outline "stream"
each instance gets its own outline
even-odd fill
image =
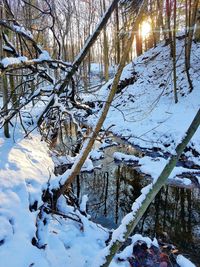
[[[115,162],[113,158],[113,152],[119,152],[143,157],[143,152],[133,147],[120,138],[111,136],[109,139],[115,146],[109,146],[102,148],[104,158],[92,162],[95,168],[93,172],[83,172],[78,175],[73,185],[74,192],[80,200],[86,193],[89,199],[87,207],[87,211],[93,221],[102,225],[110,229],[114,229],[120,224],[121,220],[131,209],[133,202],[140,196],[142,188],[152,182],[150,177],[138,171],[138,168],[133,165],[122,162]],[[175,245],[179,252],[196,264],[197,267],[200,267],[200,187],[194,186],[188,188],[174,184],[170,184],[163,187],[149,207],[134,232],[153,238],[155,237],[160,241],[166,243]],[[99,149],[100,142],[96,142],[93,149]],[[69,136],[73,136],[76,131],[72,129]],[[73,143],[76,143],[77,140],[75,136]],[[68,139],[65,143],[69,143]]]
[[[131,209],[133,203],[140,194],[142,188],[150,183],[151,179],[138,172],[136,167],[123,163],[115,162],[112,156],[115,151],[127,153],[127,148],[130,154],[138,153],[133,147],[121,145],[109,147],[104,149],[104,158],[100,160],[95,161],[94,165],[98,167],[100,164],[100,169],[96,169],[90,173],[82,173],[78,176],[74,185],[74,190],[78,197],[87,194],[89,198],[88,205],[88,212],[91,216],[92,220],[110,229],[115,228],[119,225],[121,220]],[[151,204],[135,230],[135,233],[139,233],[145,236],[154,237],[161,241],[175,245],[180,252],[198,266],[200,262],[200,189],[196,187],[191,189],[175,186],[177,185],[165,185]]]

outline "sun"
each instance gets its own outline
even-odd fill
[[[141,26],[141,34],[143,38],[149,37],[147,36],[150,34],[151,30],[151,26],[149,22],[148,21],[144,21]]]

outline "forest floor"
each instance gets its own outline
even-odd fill
[[[86,197],[82,198],[80,205],[81,212],[73,207],[66,204],[65,198],[61,197],[58,204],[61,214],[45,214],[45,225],[36,225],[38,218],[39,208],[42,204],[42,194],[53,180],[59,182],[62,177],[53,175],[54,166],[47,145],[40,140],[40,135],[33,131],[30,137],[24,139],[21,129],[16,125],[14,138],[4,140],[2,129],[0,133],[0,257],[0,267],[81,267],[96,267],[96,258],[105,247],[110,231],[91,221],[89,215],[83,215],[86,204]],[[184,57],[182,43],[178,44],[177,78],[179,103],[174,104],[173,95],[172,65],[169,53],[169,48],[161,45],[149,51],[125,68],[121,80],[126,82],[119,89],[104,125],[105,129],[115,125],[110,129],[114,134],[123,138],[138,148],[155,153],[153,157],[147,155],[137,158],[140,162],[141,170],[156,179],[167,162],[167,157],[172,154],[176,145],[182,138],[200,106],[200,71],[199,67],[200,45],[194,44],[192,54],[191,74],[195,89],[189,94],[183,61]],[[137,240],[144,241],[143,251],[139,249],[150,261],[155,254],[154,250],[158,245],[156,239],[134,235],[130,245],[114,258],[110,267],[123,267],[134,266],[133,251],[137,257],[138,253]],[[170,178],[175,179],[185,173],[192,173],[196,183],[200,183],[199,175],[200,157],[200,128],[192,140],[184,155],[183,162],[189,162],[190,165],[184,164],[175,168]],[[89,117],[87,121],[88,125],[94,125],[100,112],[101,100],[104,101],[109,89],[108,85],[113,81],[110,81],[92,96],[84,95],[84,100],[96,103],[94,114]],[[176,258],[180,267],[189,267],[196,266],[180,255]],[[187,177],[181,177],[183,183],[187,185],[193,182]],[[40,249],[33,244],[37,233]],[[126,155],[114,154],[115,157],[124,159]],[[68,218],[64,218],[62,214],[67,214]],[[161,250],[156,254],[161,255]],[[157,266],[153,262],[151,266]]]

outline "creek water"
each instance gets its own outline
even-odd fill
[[[111,141],[119,145],[107,147],[103,149],[104,154],[104,158],[93,162],[95,168],[93,172],[89,173],[85,172],[78,175],[73,185],[74,193],[80,198],[87,193],[89,199],[87,208],[92,220],[110,229],[114,229],[120,224],[121,220],[131,209],[133,203],[140,194],[142,188],[151,182],[151,178],[147,175],[140,173],[137,167],[120,162],[116,163],[113,158],[113,152],[121,152],[134,155],[143,156],[143,152],[134,148],[119,138],[111,137]],[[188,258],[199,267],[200,267],[200,187],[183,188],[174,184],[164,186],[149,207],[135,230],[135,233],[140,233],[145,236],[154,237],[161,241],[175,245],[181,254]],[[72,127],[68,136],[74,136],[72,140],[66,140],[66,143],[77,143],[76,129]],[[99,145],[98,142],[94,148],[97,149]]]
[[[151,182],[150,178],[138,172],[136,167],[122,163],[115,163],[113,159],[112,154],[116,151],[127,152],[127,146],[113,146],[105,149],[104,158],[95,162],[94,165],[98,166],[101,165],[100,169],[96,169],[91,173],[83,173],[78,176],[74,185],[74,190],[78,197],[87,194],[89,198],[88,205],[88,212],[91,216],[92,220],[108,228],[115,228],[119,225],[121,220],[127,213],[131,211],[132,204],[139,195],[142,188]],[[200,266],[200,188],[195,188],[189,189],[176,186],[165,185],[151,204],[134,232],[162,240],[163,242],[170,243],[176,246],[180,253],[191,259],[196,266]],[[135,153],[134,149],[130,152],[130,147],[128,147],[129,153]]]

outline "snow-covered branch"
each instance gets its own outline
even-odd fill
[[[51,67],[54,69],[61,67],[66,71],[70,70],[71,66],[71,64],[60,60],[52,59],[48,56],[47,57],[43,50],[43,54],[41,54],[39,58],[35,59],[28,60],[28,58],[23,56],[15,57],[6,57],[1,61],[0,62],[1,75],[6,72],[17,69],[29,68],[33,66],[40,65],[46,63]]]

